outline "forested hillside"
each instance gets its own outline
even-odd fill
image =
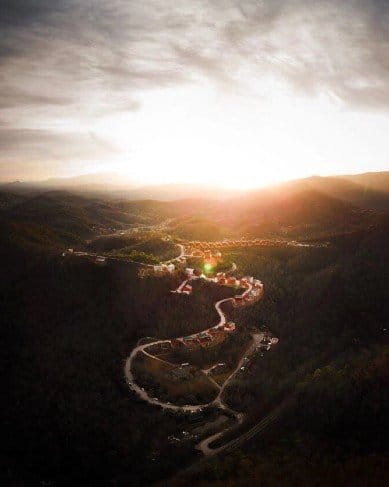
[[[48,482],[54,485],[144,485],[156,481],[186,485],[192,477],[174,477],[177,472],[197,458],[190,441],[172,445],[167,438],[185,429],[188,420],[178,415],[170,415],[137,399],[124,382],[123,363],[139,339],[146,336],[162,338],[188,334],[218,322],[213,303],[235,291],[201,282],[190,297],[169,293],[180,283],[180,275],[139,278],[137,265],[113,261],[102,267],[82,258],[60,259],[62,248],[74,241],[86,246],[80,226],[74,227],[74,214],[65,210],[51,223],[44,205],[31,221],[24,216],[30,211],[25,204],[22,217],[19,201],[2,212],[1,252],[3,277],[0,283],[2,366],[7,393],[1,408],[3,429],[2,458],[7,485],[31,485]],[[278,486],[286,476],[290,485],[375,485],[388,474],[384,464],[387,458],[388,364],[389,277],[387,264],[389,228],[387,215],[361,211],[352,206],[322,197],[325,211],[301,208],[295,215],[287,207],[283,214],[302,227],[318,220],[328,246],[247,248],[230,249],[224,256],[226,262],[236,262],[239,275],[255,275],[265,283],[265,299],[249,307],[231,310],[231,317],[241,329],[268,327],[279,339],[278,345],[254,360],[246,372],[232,382],[226,392],[226,402],[247,413],[242,432],[258,421],[286,397],[293,396],[293,405],[274,428],[232,453],[207,463],[194,475],[199,485],[247,485],[247,481],[260,485]],[[140,242],[120,233],[90,242],[91,249],[109,251],[136,246],[148,250],[170,251],[170,245],[148,238]],[[157,220],[159,204],[147,202],[150,221]],[[343,232],[338,224],[347,213],[352,221]],[[192,203],[186,215],[196,232]],[[121,202],[119,214],[128,212],[132,203]],[[68,239],[62,229],[72,229],[77,240]],[[203,222],[204,201],[199,206],[199,223]],[[164,203],[163,218],[178,218],[168,214]],[[336,231],[330,232],[332,217]],[[83,207],[97,204],[83,201]],[[182,219],[170,223],[183,225]],[[337,217],[339,208],[346,212]]]

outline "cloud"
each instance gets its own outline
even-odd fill
[[[38,161],[46,159],[52,161],[77,159],[81,158],[96,159],[110,155],[116,150],[113,145],[92,133],[87,133],[57,132],[52,130],[18,129],[0,126],[0,143],[3,153],[7,154],[8,160],[30,159],[28,160]]]
[[[140,92],[157,88],[207,81],[215,84],[218,90],[231,90],[251,96],[261,96],[261,86],[270,80],[281,83],[290,91],[306,96],[326,95],[338,100],[345,108],[356,110],[389,111],[389,2],[385,0],[230,0],[98,0],[3,0],[0,15],[2,38],[0,42],[0,115],[16,132],[12,133],[12,140],[26,138],[31,142],[32,133],[39,139],[43,134],[25,131],[39,129],[36,122],[44,120],[46,127],[60,119],[88,122],[115,113],[140,110]],[[63,145],[54,134],[53,144]]]
[[[56,90],[77,93],[93,92],[103,95],[107,104],[120,93],[136,100],[138,90],[196,81],[202,77],[218,82],[235,84],[240,80],[237,74],[242,66],[259,79],[268,75],[280,76],[292,87],[310,94],[328,90],[334,93],[347,103],[358,104],[358,81],[361,86],[361,101],[374,109],[384,102],[389,79],[389,67],[386,53],[389,46],[389,3],[385,0],[346,0],[342,2],[335,0],[203,0],[180,2],[161,0],[130,1],[126,0],[76,2],[72,0],[33,0],[6,0],[3,4],[0,24],[6,29],[0,50],[3,57],[2,67],[6,81],[33,85],[34,74],[48,84],[55,80]]]

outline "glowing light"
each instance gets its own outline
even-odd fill
[[[359,113],[343,111],[328,98],[306,98],[274,89],[266,93],[266,97],[242,97],[224,93],[216,94],[207,85],[148,91],[140,96],[140,110],[133,112],[114,113],[94,122],[93,132],[103,140],[108,140],[117,150],[112,160],[107,162],[107,170],[114,170],[129,178],[134,178],[148,184],[178,183],[182,182],[217,185],[244,189],[272,184],[285,180],[312,175],[328,175],[366,170],[366,160],[380,161],[380,166],[386,153],[386,135],[389,125],[389,118],[382,114],[366,114],[361,118]]]
[[[205,263],[204,266],[205,273],[206,272],[208,273],[212,271],[212,265],[210,263]]]

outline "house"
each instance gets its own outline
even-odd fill
[[[183,338],[183,340],[184,344],[188,346],[193,346],[191,347],[198,345],[198,341],[197,337],[192,335],[193,336],[188,336]]]
[[[105,265],[106,263],[106,258],[102,256],[97,256],[95,260],[95,263],[99,265]]]
[[[253,284],[254,280],[255,279],[251,276],[245,276],[245,278],[244,278],[249,284]]]
[[[231,276],[232,277],[228,277],[227,280],[227,285],[236,285],[237,281],[236,278]]]
[[[236,306],[240,306],[244,305],[244,297],[241,295],[236,295],[235,297],[234,295],[233,305]]]
[[[187,336],[183,337],[183,340],[186,341],[190,341],[196,338],[195,337],[194,335],[193,335],[189,335],[191,336]]]
[[[202,333],[201,331],[198,335],[198,337],[202,338],[209,337],[208,333],[204,331]]]
[[[185,270],[185,274],[189,276],[193,276],[194,272],[194,269],[192,268],[186,268]]]
[[[155,265],[154,264],[153,269],[155,273],[159,273],[163,272],[163,266],[161,265]]]
[[[214,337],[223,335],[224,337],[224,326],[222,325],[218,325],[220,326],[214,327],[208,330],[209,335],[213,336]]]
[[[199,250],[194,250],[193,255],[193,256],[198,257],[203,257],[203,252]]]
[[[199,342],[201,346],[208,346],[212,344],[212,340],[213,341],[211,336],[204,336],[206,337],[199,338]]]
[[[186,284],[182,289],[182,291],[181,292],[188,295],[191,294],[192,290],[192,286],[188,284]]]
[[[169,273],[173,273],[175,269],[175,265],[171,263],[169,263],[166,267],[166,268]]]
[[[221,277],[218,281],[219,284],[221,285],[225,285],[227,282],[225,278],[223,277],[222,279]]]
[[[232,332],[235,331],[236,327],[235,323],[233,322],[229,322],[224,325],[224,329],[228,332]]]

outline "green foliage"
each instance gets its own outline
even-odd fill
[[[224,238],[227,234],[226,229],[219,225],[219,224],[208,219],[197,217],[193,217],[189,218],[184,218],[176,222],[175,223],[171,230],[176,236],[190,240],[203,240],[212,241]]]
[[[126,247],[119,250],[112,251],[107,254],[109,255],[119,257],[125,257],[132,261],[141,263],[150,264],[158,264],[159,260],[155,256],[151,254],[147,254],[144,252],[131,249],[131,248]]]

